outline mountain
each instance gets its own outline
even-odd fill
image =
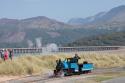
[[[94,21],[99,22],[99,21],[104,22],[115,22],[113,21],[121,22],[125,21],[125,19],[122,17],[125,17],[125,6],[123,4],[122,6],[116,7],[112,9],[103,15],[99,18],[94,20]]]
[[[80,18],[72,19],[67,22],[70,24],[75,24],[73,25],[79,24],[83,25],[81,24],[85,25],[83,24],[90,24],[88,25],[92,24],[97,23],[95,24],[101,23],[105,23],[103,22],[109,23],[116,22],[120,23],[118,22],[125,22],[125,18],[124,20],[125,14],[125,6],[124,5],[120,6],[119,6],[111,9],[110,11],[106,12],[102,12],[90,17],[84,18]]]
[[[26,28],[37,28],[50,29],[60,29],[63,28],[61,29],[66,28],[72,28],[72,26],[62,22],[57,21],[53,19],[47,18],[49,17],[41,16],[37,16],[39,17],[35,17],[21,20],[20,21],[19,27],[23,28],[21,27]]]
[[[79,38],[84,37],[90,36],[93,35],[102,34],[101,31],[102,30],[94,30],[94,31],[91,29],[78,28],[78,26],[75,26],[71,25],[51,19],[47,17],[43,16],[37,16],[39,17],[35,17],[24,19],[12,19],[4,18],[0,19],[0,39],[1,39],[0,43],[0,47],[35,47],[42,44],[38,44],[41,43],[44,45],[48,44],[49,43],[57,43],[58,45],[71,42]],[[104,32],[106,32],[105,30]]]
[[[0,46],[1,48],[8,47],[39,47],[42,45],[40,44],[45,45],[49,43],[55,43],[59,45],[61,45],[72,42],[76,40],[78,40],[82,38],[90,38],[92,41],[93,39],[89,37],[103,35],[111,33],[125,31],[125,6],[118,6],[120,7],[116,7],[107,12],[102,12],[97,14],[93,16],[88,17],[83,19],[79,18],[75,20],[76,19],[72,19],[70,22],[68,23],[61,22],[54,19],[49,18],[44,16],[39,16],[30,18],[22,19],[12,19],[4,18],[0,19]],[[74,22],[72,21],[73,20],[74,20]],[[74,24],[75,23],[77,24]]]
[[[73,27],[72,25],[68,25],[69,24],[63,23],[63,22],[60,22],[53,19],[51,19],[44,16],[38,16],[38,17],[28,18],[28,19],[21,19],[21,20],[18,20],[18,19],[8,19],[8,18],[2,18],[2,19],[0,19],[0,39],[2,40],[0,41],[0,47],[3,44],[3,47],[5,45],[5,46],[8,45],[8,42],[9,44],[13,44],[13,43],[21,43],[24,42],[24,43],[28,41],[30,41],[30,42],[34,42],[36,38],[36,39],[40,37],[42,38],[42,37],[45,37],[46,38],[47,37],[47,38],[50,37],[50,38],[54,38],[60,36],[60,33],[56,32],[56,30],[58,30],[58,29],[61,30],[61,29],[65,29],[66,28],[66,29],[72,29]],[[6,43],[6,45],[2,43]],[[47,37],[47,36],[49,36]]]
[[[68,21],[68,24],[75,25],[81,25],[90,23],[101,17],[105,14],[105,12],[101,12],[97,14],[96,15],[85,18],[73,18]]]
[[[91,45],[89,46],[94,45],[125,45],[125,19],[124,20],[125,16],[125,6],[123,5],[121,6],[120,6],[113,8],[107,12],[102,12],[97,14],[97,15],[85,18],[80,18],[71,20],[67,23],[74,25],[79,25],[81,27],[88,29],[102,29],[111,31],[110,33],[102,34],[103,35],[98,35],[90,37],[84,37],[73,42],[68,44],[68,46],[78,46]],[[78,20],[80,19],[80,21]]]
[[[57,21],[53,19],[48,18],[44,16],[37,16],[39,17],[34,17],[26,19],[19,20],[17,19],[12,19],[4,18],[0,19],[0,26],[6,26],[15,27],[16,26],[18,28],[39,28],[50,29],[54,29],[67,28],[68,27],[69,28],[73,28],[73,26],[67,24],[62,22]]]
[[[116,47],[116,45],[120,46],[124,46],[125,44],[125,31],[121,32],[115,32],[107,34],[96,36],[89,37],[83,38],[80,39],[66,45],[67,46],[110,46],[115,45]]]

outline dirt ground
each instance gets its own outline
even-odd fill
[[[9,80],[21,78],[18,76],[0,76],[0,82]]]

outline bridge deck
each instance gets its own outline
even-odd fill
[[[58,51],[52,50],[50,51],[53,52],[69,52],[82,51],[99,51],[112,50],[116,50],[125,48],[125,46],[83,46],[81,47],[58,47]],[[29,53],[27,54],[38,53],[43,53],[44,51],[48,51],[44,49],[46,48],[44,47],[42,48],[13,48],[14,54],[24,54]],[[3,48],[0,49],[1,51],[2,49]]]

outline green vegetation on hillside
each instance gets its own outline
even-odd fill
[[[101,46],[116,45],[125,45],[125,31],[121,32],[119,32],[109,33],[104,35],[100,35],[91,37],[84,38],[77,40],[72,43],[70,43],[66,46]]]

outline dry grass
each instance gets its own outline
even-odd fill
[[[50,69],[53,70],[55,66],[55,61],[60,58],[64,60],[64,58],[69,57],[73,57],[74,53],[72,54],[57,54],[45,56],[26,56],[18,57],[11,61],[12,60],[5,61],[5,62],[1,60],[0,61],[0,75],[25,75],[30,74],[43,73]],[[105,53],[99,52],[101,53],[96,52],[98,53],[92,52],[85,52],[83,53],[79,53],[80,57],[81,55],[81,60],[78,62],[82,63],[83,61],[87,61],[93,63],[94,63],[95,67],[98,68],[102,68],[119,67],[124,67],[125,65],[125,56],[123,52],[123,54],[119,54],[119,55],[115,53],[116,54],[112,53]]]

